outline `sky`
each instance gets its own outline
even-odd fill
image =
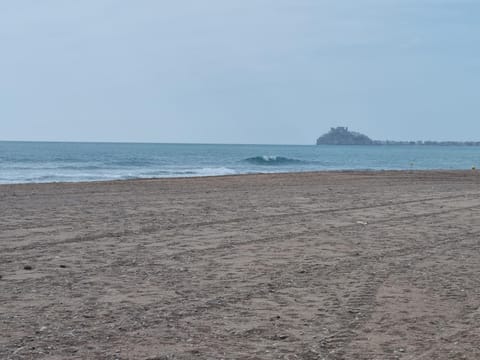
[[[480,0],[134,0],[0,0],[0,140],[170,142],[197,143],[313,144],[316,138],[334,126],[346,126],[376,139],[407,140],[480,140]]]

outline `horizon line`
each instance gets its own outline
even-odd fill
[[[274,146],[318,146],[314,143],[310,144],[300,144],[264,143],[233,143],[224,142],[226,143],[217,142],[219,143],[199,142],[164,142],[142,141],[94,141],[72,140],[0,140],[0,144],[2,142],[29,143],[68,143],[91,144],[145,144],[172,145],[237,145]]]

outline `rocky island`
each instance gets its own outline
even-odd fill
[[[366,135],[356,132],[348,130],[348,127],[332,127],[329,132],[319,137],[316,142],[317,145],[428,145],[451,146],[480,146],[480,141],[429,141],[404,141],[382,140],[373,140]]]
[[[347,127],[337,127],[335,128],[331,128],[329,132],[323,135],[317,139],[317,145],[372,145],[373,141],[367,136],[363,134],[356,132],[349,131]]]

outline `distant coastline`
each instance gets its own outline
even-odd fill
[[[433,146],[480,146],[480,141],[434,141],[430,140],[406,141],[382,140],[373,140],[366,135],[361,133],[348,130],[348,127],[334,127],[336,128],[331,128],[329,132],[319,137],[316,142],[316,145],[401,145],[410,146],[414,145],[421,146]]]

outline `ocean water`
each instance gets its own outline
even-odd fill
[[[452,146],[328,146],[246,145],[171,144],[107,143],[15,142],[0,142],[0,183],[63,182],[89,181],[144,178],[179,177],[286,172],[329,170],[381,170],[422,169],[469,169],[473,166],[480,168],[480,147]]]

